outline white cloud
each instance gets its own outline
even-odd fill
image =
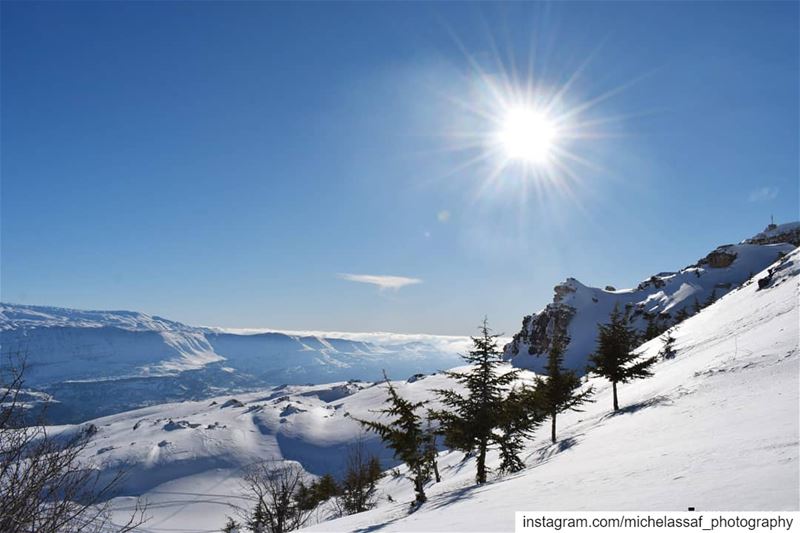
[[[396,291],[405,286],[422,283],[422,279],[399,276],[376,275],[360,274],[352,274],[345,273],[337,275],[340,279],[361,283],[371,284],[377,286],[382,290],[391,289]]]
[[[455,354],[464,354],[472,347],[471,337],[467,336],[401,333],[391,332],[353,332],[309,330],[286,330],[271,328],[248,328],[210,327],[205,326],[209,329],[218,332],[245,335],[250,335],[268,333],[280,333],[292,336],[311,336],[328,339],[342,339],[374,343],[380,345],[387,345],[419,342],[433,346],[443,352]],[[510,342],[513,338],[501,336],[498,340],[500,347]]]
[[[281,333],[293,336],[311,336],[329,339],[343,339],[373,343],[381,345],[387,345],[419,342],[431,345],[443,352],[455,354],[466,353],[472,345],[471,338],[467,336],[457,336],[384,332],[354,332],[299,330],[284,330],[268,328],[227,328],[213,327],[209,329],[220,332],[245,335],[269,333]],[[498,340],[501,345],[511,341],[511,338],[502,337]]]
[[[442,210],[437,213],[437,218],[439,222],[444,223],[448,222],[451,216],[451,213],[447,210]]]
[[[776,198],[778,194],[778,188],[769,186],[767,187],[763,187],[750,192],[748,199],[749,202],[759,202],[772,200]]]

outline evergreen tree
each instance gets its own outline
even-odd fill
[[[650,367],[656,362],[657,357],[642,359],[634,351],[638,344],[638,335],[627,319],[619,310],[617,305],[611,313],[609,323],[598,325],[599,332],[596,352],[590,356],[589,361],[588,371],[607,379],[612,383],[614,412],[619,410],[617,391],[617,384],[629,382],[634,379],[653,376]]]
[[[707,307],[713,304],[717,299],[716,289],[713,289],[711,293],[702,306]]]
[[[313,488],[314,484],[312,482],[311,486],[306,486],[304,482],[301,482],[294,496],[296,505],[303,510],[313,510],[317,503],[315,497]]]
[[[320,502],[325,501],[339,493],[339,488],[334,478],[330,473],[326,473],[313,484],[313,491],[316,499]]]
[[[646,315],[647,324],[644,336],[644,341],[649,340],[654,338],[660,335],[665,329],[664,325],[659,321],[663,318],[660,314],[650,313]]]
[[[373,508],[375,504],[376,483],[383,476],[380,462],[376,456],[369,454],[363,441],[359,438],[350,448],[347,459],[347,469],[341,484],[340,496],[341,500],[341,506],[345,513],[350,514],[362,512]]]
[[[302,481],[295,495],[296,504],[299,508],[305,510],[313,510],[321,503],[339,494],[339,488],[335,480],[330,473],[324,475],[307,486]]]
[[[437,436],[431,424],[430,418],[429,420],[428,418],[426,431],[425,450],[425,455],[429,461],[430,468],[434,475],[435,482],[437,483],[442,482],[438,468],[438,451],[436,442]]]
[[[501,463],[500,472],[516,472],[524,469],[524,464],[519,456],[524,446],[523,442],[525,437],[530,437],[532,433],[541,423],[543,419],[541,412],[537,407],[535,389],[525,385],[512,388],[512,389],[503,401],[503,406],[497,415],[497,426],[500,431],[499,436],[501,437],[496,443],[499,448]]]
[[[255,533],[266,533],[267,529],[267,524],[269,520],[268,514],[266,510],[266,504],[262,502],[258,502],[254,508],[247,524],[248,528]]]
[[[362,425],[378,434],[388,447],[394,451],[394,456],[406,464],[410,473],[409,478],[414,485],[415,497],[415,505],[420,505],[427,500],[423,485],[431,478],[432,465],[435,461],[435,442],[432,443],[432,436],[423,426],[424,418],[418,414],[419,410],[424,407],[427,401],[413,402],[401,397],[388,379],[384,373],[388,394],[386,401],[388,407],[377,411],[392,418],[386,423],[358,420]]]
[[[587,401],[593,392],[591,387],[579,393],[578,389],[581,384],[580,379],[574,371],[563,368],[563,355],[570,339],[564,335],[556,335],[552,340],[546,367],[547,379],[537,378],[535,387],[537,403],[542,411],[551,418],[551,442],[556,443],[556,422],[558,413],[568,410],[580,410],[576,408]]]
[[[473,366],[466,373],[446,372],[448,376],[462,384],[466,389],[466,395],[452,390],[436,390],[446,409],[432,413],[432,417],[438,421],[447,446],[469,454],[475,452],[477,461],[476,480],[479,484],[487,481],[486,453],[490,446],[499,446],[503,460],[502,470],[514,470],[522,467],[519,459],[520,439],[532,430],[538,421],[533,411],[533,402],[525,401],[527,395],[519,391],[507,393],[507,389],[518,378],[519,370],[513,368],[507,372],[498,372],[503,357],[497,343],[498,335],[492,333],[485,318],[480,328],[481,336],[472,338],[473,348],[467,355],[461,356]]]
[[[226,523],[222,530],[221,529],[222,533],[239,533],[240,529],[240,525],[231,517],[227,517]]]
[[[661,350],[660,349],[659,356],[663,359],[671,359],[675,357],[675,352],[674,345],[675,339],[670,332],[666,334],[665,340]]]
[[[693,314],[697,314],[702,308],[699,301],[697,297],[695,295],[694,299],[693,308]]]
[[[684,307],[679,310],[676,314],[675,319],[675,324],[678,324],[685,320],[690,316],[686,307]]]

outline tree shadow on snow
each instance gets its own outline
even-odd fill
[[[451,504],[468,497],[473,491],[486,485],[486,484],[482,485],[470,485],[456,490],[450,491],[435,498],[435,500],[429,500],[424,506],[429,509],[436,509],[448,506]]]
[[[671,405],[672,403],[669,397],[661,395],[663,396],[657,396],[647,400],[624,407],[615,412],[604,415],[601,420],[605,420],[622,415],[635,413],[646,408],[661,405]]]
[[[530,453],[526,458],[526,462],[531,459],[533,459],[533,467],[538,466],[549,461],[554,456],[557,454],[567,450],[578,444],[578,438],[574,436],[559,440],[558,442],[554,444],[550,443]]]
[[[360,528],[353,530],[353,533],[371,533],[379,530],[400,520],[409,516],[419,509],[421,507],[414,506],[410,506],[407,512],[401,515],[381,523],[371,525],[366,527]]]
[[[362,528],[356,529],[353,530],[353,533],[371,533],[379,530],[399,520],[404,517],[397,517],[382,523],[376,524]]]

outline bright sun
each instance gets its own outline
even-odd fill
[[[539,165],[548,161],[557,139],[557,129],[551,120],[543,113],[527,107],[516,107],[508,110],[502,120],[498,134],[498,140],[508,159],[521,161]]]

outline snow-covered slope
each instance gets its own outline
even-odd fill
[[[588,357],[596,347],[597,324],[608,322],[609,315],[617,304],[621,311],[629,311],[634,325],[643,333],[650,322],[663,329],[681,320],[684,313],[691,315],[699,308],[731,291],[765,268],[779,257],[794,249],[798,231],[797,222],[769,228],[760,234],[737,245],[720,246],[695,264],[676,272],[663,272],[653,276],[631,289],[600,288],[588,287],[572,277],[556,286],[554,300],[540,312],[524,317],[521,330],[505,348],[506,356],[516,366],[536,370],[543,368],[554,332],[566,333],[571,339],[565,355],[565,365],[580,372],[584,370]]]
[[[750,282],[676,327],[672,332],[676,340],[677,356],[657,363],[654,377],[621,386],[621,413],[611,414],[610,386],[600,378],[588,380],[596,389],[595,401],[584,412],[563,414],[560,419],[559,442],[552,446],[547,439],[547,428],[541,429],[526,450],[526,471],[475,488],[473,460],[461,461],[460,454],[446,453],[441,456],[443,482],[429,487],[430,500],[412,515],[407,512],[412,496],[407,482],[387,478],[380,487],[384,498],[376,510],[316,525],[312,531],[514,531],[514,510],[636,510],[681,511],[690,506],[708,511],[800,510],[800,418],[798,374],[800,367],[798,296],[800,253],[795,251],[773,267],[774,274],[766,289]],[[656,338],[641,347],[643,355],[655,355],[662,349],[663,338]],[[767,278],[766,270],[755,278]],[[396,503],[385,501],[390,494]]]
[[[612,414],[610,385],[598,377],[587,380],[596,390],[595,401],[579,413],[565,413],[559,417],[559,443],[550,445],[547,426],[538,431],[524,451],[526,470],[475,488],[473,459],[464,460],[462,453],[440,452],[441,483],[428,485],[429,502],[409,516],[408,504],[413,498],[410,482],[388,475],[379,484],[379,506],[371,511],[326,522],[324,510],[315,517],[314,531],[512,531],[515,510],[683,510],[692,505],[701,510],[796,510],[800,508],[798,370],[800,251],[794,251],[749,282],[674,328],[676,357],[656,363],[654,377],[620,386],[621,413]],[[249,505],[240,485],[242,468],[252,462],[272,458],[295,459],[313,474],[341,471],[344,448],[361,430],[345,413],[368,419],[385,398],[384,387],[367,383],[343,382],[322,386],[285,386],[245,395],[225,396],[209,401],[162,405],[94,420],[98,428],[92,458],[108,467],[125,463],[132,468],[125,494],[113,502],[121,518],[133,504],[131,496],[146,495],[152,517],[142,531],[217,531],[236,507]],[[451,387],[453,383],[440,374],[396,383],[400,394],[414,400],[433,398],[432,389]],[[639,348],[645,357],[659,353],[665,341],[661,336]],[[367,445],[381,453],[386,468],[396,464],[371,434]],[[490,454],[490,467],[498,467],[497,454]]]
[[[147,405],[185,399],[198,399],[227,391],[281,384],[316,383],[350,379],[379,379],[384,369],[392,376],[405,377],[418,372],[430,372],[458,364],[457,354],[468,342],[467,338],[426,335],[322,333],[317,332],[237,331],[187,326],[178,322],[131,311],[86,311],[49,307],[0,304],[0,343],[3,355],[18,354],[26,359],[26,386],[48,391],[59,402],[49,407],[48,416],[56,422],[76,421]]]
[[[152,517],[142,531],[218,531],[224,523],[226,514],[233,515],[235,511],[231,506],[248,506],[241,485],[243,468],[257,461],[281,459],[298,461],[308,473],[315,475],[330,473],[338,476],[344,469],[347,447],[363,435],[367,449],[379,455],[385,469],[397,466],[397,462],[374,435],[365,434],[353,417],[367,419],[376,417],[372,411],[384,401],[387,392],[381,383],[349,381],[314,386],[289,385],[233,396],[228,395],[200,401],[159,405],[93,420],[97,430],[88,459],[109,473],[122,466],[128,469],[127,479],[114,503],[121,516],[133,505],[132,496],[144,496],[149,503]],[[453,387],[453,382],[441,373],[416,377],[394,383],[402,395],[418,400],[433,398],[433,389]],[[62,426],[59,431],[71,431],[79,426]]]

